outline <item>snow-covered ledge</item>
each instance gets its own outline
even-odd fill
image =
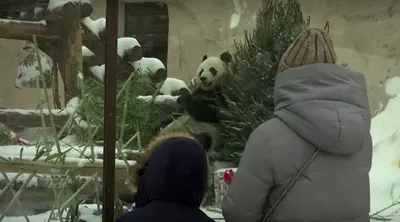
[[[35,110],[13,109],[0,109],[0,122],[7,126],[11,128],[17,128],[21,126],[28,127],[41,127],[41,114],[40,110]],[[67,121],[69,117],[69,113],[64,109],[52,109],[51,112],[47,110],[43,110],[43,114],[46,124],[46,125],[50,126],[50,113],[53,115],[55,123],[55,125],[59,126],[63,126]]]
[[[229,187],[229,183],[230,183],[237,169],[238,168],[223,168],[225,169],[220,169],[215,171],[214,174],[214,182],[215,202],[216,207],[220,207],[223,199],[226,195]]]

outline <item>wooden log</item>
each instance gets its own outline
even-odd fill
[[[105,56],[105,39],[100,38],[89,29],[86,25],[82,23],[82,28],[83,28],[85,32],[84,45],[89,49],[95,54],[100,57],[104,58]],[[117,63],[118,69],[117,74],[117,78],[128,78],[130,74],[134,71],[133,67],[122,58],[118,56],[117,57]],[[141,48],[135,50],[141,50]]]
[[[89,2],[84,2],[80,3],[80,1],[72,1],[70,2],[65,4],[60,7],[55,8],[48,11],[47,12],[45,17],[47,22],[55,22],[58,20],[63,20],[68,19],[71,17],[68,13],[72,4],[73,5],[77,8],[80,16],[75,18],[84,18],[91,15],[93,12],[93,8]]]
[[[72,2],[69,3],[65,4],[61,7],[53,10],[53,11],[57,11],[58,14],[62,15],[62,19],[55,20],[48,24],[50,24],[58,27],[61,37],[57,42],[59,53],[57,57],[57,63],[59,67],[60,73],[64,83],[64,87],[65,103],[78,94],[77,87],[77,74],[82,71],[82,36],[80,26],[80,14],[79,5]]]
[[[102,58],[106,57],[105,56],[105,39],[104,41],[101,39],[96,35],[95,35],[82,21],[81,26],[84,32],[83,33],[84,37],[83,38],[83,45],[84,45],[91,51],[98,56]]]
[[[22,21],[16,20],[0,19],[0,38],[22,40],[32,41],[32,35],[36,35],[38,39],[54,40],[60,38],[60,34],[56,30],[48,28],[45,22],[41,21],[37,22]]]
[[[25,127],[41,127],[41,115],[39,110],[32,110],[10,109],[0,110],[0,122],[12,129],[17,128],[22,126]],[[54,110],[52,111],[56,127],[61,127],[65,124],[69,117],[69,114],[63,110]],[[50,126],[49,112],[46,110],[44,110],[44,117],[46,126]]]
[[[142,57],[142,48],[138,46],[134,46],[130,49],[126,50],[123,57],[117,56],[117,63],[118,69],[117,74],[117,78],[123,79],[127,79],[134,70],[134,68],[128,62],[139,61]],[[94,33],[82,22],[82,27],[85,33],[85,37],[83,39],[83,44],[96,55],[103,59],[104,59],[105,55],[105,42],[106,38],[105,34],[105,30],[103,30],[97,35]]]
[[[104,64],[104,60],[99,57],[100,56],[94,55],[83,55],[83,64],[87,65],[89,67],[95,66],[99,66],[103,64]]]
[[[32,0],[4,0],[0,1],[0,8],[5,8],[10,5],[12,6],[15,5],[24,5],[32,3]]]
[[[27,161],[23,163],[15,163],[11,164],[11,163],[0,162],[0,169],[4,172],[17,173],[23,170],[23,173],[31,173],[35,172],[38,174],[55,174],[62,173],[68,170],[77,169],[73,171],[82,176],[89,176],[87,177],[93,176],[96,172],[101,178],[102,176],[103,164],[101,163],[84,164],[78,167],[77,164],[72,164],[66,163],[65,165],[61,165],[47,164],[42,161],[33,161],[29,162]],[[125,166],[115,166],[116,174],[116,179],[125,179],[127,176],[127,170]]]

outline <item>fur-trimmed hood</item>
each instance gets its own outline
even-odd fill
[[[165,201],[178,202],[190,205],[200,206],[206,190],[207,182],[207,157],[206,153],[202,147],[193,137],[186,133],[182,132],[174,132],[161,135],[153,140],[149,145],[144,153],[139,159],[133,170],[133,176],[134,186],[137,187],[136,200],[136,206],[141,207],[153,201]]]

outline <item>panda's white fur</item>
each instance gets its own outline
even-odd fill
[[[177,99],[177,103],[181,105],[185,110],[187,114],[197,121],[215,123],[219,122],[217,114],[216,106],[222,105],[225,103],[221,88],[221,87],[225,82],[225,78],[229,76],[229,69],[228,65],[232,60],[232,55],[228,52],[224,52],[218,57],[207,57],[207,55],[203,56],[202,62],[196,72],[195,82],[198,82],[198,84],[191,82],[190,89],[186,92],[181,93],[181,96]],[[193,87],[194,83],[197,86]]]
[[[221,58],[217,56],[209,57],[207,59],[206,55],[203,59],[204,60],[200,65],[196,72],[196,80],[198,83],[200,88],[207,91],[213,90],[219,84],[221,76],[228,74],[228,68],[226,62],[224,62]]]
[[[173,95],[173,94],[178,92],[179,90],[183,88],[188,89],[188,88],[185,82],[179,79],[169,77],[168,76],[161,87],[159,92],[163,95]]]

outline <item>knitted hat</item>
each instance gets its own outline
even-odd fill
[[[301,33],[288,48],[282,57],[279,66],[278,73],[282,72],[288,69],[302,66],[315,63],[325,63],[336,64],[336,56],[333,45],[331,40],[326,32],[320,29],[316,28],[309,28]]]

